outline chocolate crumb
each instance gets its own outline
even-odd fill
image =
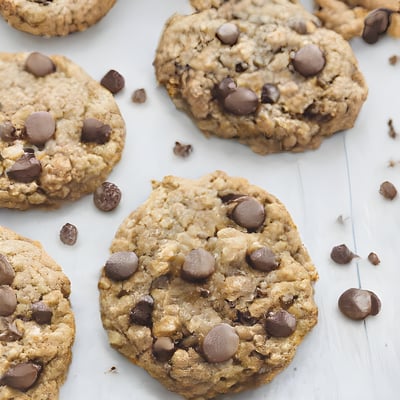
[[[61,242],[65,244],[70,246],[75,244],[77,240],[78,232],[77,228],[73,224],[67,223],[65,224],[64,224],[60,231],[60,238]]]
[[[388,181],[384,181],[380,186],[379,192],[383,197],[387,199],[392,200],[395,198],[397,194],[397,190],[395,186],[390,182]]]
[[[192,145],[188,144],[184,144],[177,141],[176,140],[173,150],[174,154],[178,156],[179,157],[185,158],[189,156],[192,153],[193,149]]]
[[[371,263],[372,264],[376,266],[376,265],[380,264],[380,260],[377,254],[373,252],[370,252],[369,256],[368,254],[368,259]]]
[[[389,64],[392,65],[396,65],[398,61],[398,56],[396,55],[391,55],[393,56],[389,57]]]
[[[393,124],[393,120],[391,119],[389,119],[388,122],[389,132],[389,136],[394,139],[396,138],[398,134],[397,133],[394,128]]]
[[[358,257],[358,256],[353,253],[345,244],[340,244],[342,245],[335,246],[332,248],[331,253],[330,255],[332,260],[338,264],[342,265],[347,264],[351,262],[353,258]]]
[[[134,103],[141,104],[146,102],[147,98],[147,94],[144,88],[139,88],[141,89],[136,89],[133,93],[131,97],[132,102]]]

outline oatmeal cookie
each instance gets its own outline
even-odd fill
[[[66,200],[75,200],[86,194],[93,192],[105,179],[121,157],[125,138],[125,125],[113,95],[71,61],[60,55],[48,57],[40,53],[0,53],[0,150],[0,207],[25,209],[36,206],[57,206]]]
[[[58,392],[66,377],[71,358],[71,349],[75,334],[74,318],[69,303],[70,282],[61,269],[45,252],[39,243],[22,237],[4,227],[0,227],[0,395],[1,400],[58,400]]]
[[[225,2],[213,2],[217,8],[208,8],[190,15],[174,15],[167,22],[158,46],[154,63],[158,82],[166,87],[170,96],[178,108],[187,112],[203,133],[216,135],[223,138],[233,138],[251,147],[253,151],[262,154],[284,151],[300,151],[317,148],[324,137],[352,127],[367,95],[367,86],[354,55],[348,43],[338,33],[319,27],[319,20],[297,3],[284,0],[234,0]]]
[[[21,31],[36,35],[45,36],[64,36],[77,31],[83,31],[98,22],[115,4],[116,0],[0,0],[0,13],[5,20],[13,27]]]
[[[274,196],[240,178],[229,177],[225,173],[218,171],[196,180],[167,176],[160,182],[153,182],[153,191],[146,202],[125,219],[117,232],[111,247],[111,256],[106,262],[99,281],[101,316],[111,345],[136,364],[142,367],[169,389],[189,399],[207,399],[222,393],[242,391],[268,382],[290,363],[300,342],[317,321],[317,308],[313,299],[313,283],[317,278],[316,270],[285,207]]]

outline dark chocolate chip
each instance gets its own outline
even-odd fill
[[[40,325],[51,324],[51,320],[53,315],[53,313],[51,309],[48,305],[41,301],[37,302],[32,304],[32,319]]]
[[[372,296],[370,291],[355,288],[351,288],[342,293],[338,300],[338,306],[341,312],[349,318],[355,320],[361,320],[365,318],[371,314],[372,308]],[[378,298],[374,294],[374,311],[375,313],[379,312],[380,306],[380,302]]]
[[[104,76],[101,80],[100,83],[103,87],[107,88],[112,94],[116,94],[117,93],[123,89],[125,85],[125,81],[124,78],[118,71],[114,70],[109,70]]]
[[[373,44],[377,42],[380,35],[386,32],[390,24],[391,20],[391,15],[393,11],[385,8],[379,8],[372,11],[365,17],[364,22],[364,26],[363,31],[361,36],[365,42],[369,44]]]
[[[0,385],[6,385],[12,388],[25,392],[35,384],[38,378],[39,374],[41,370],[41,366],[36,364],[32,362],[27,362],[18,364],[8,370],[0,379]]]
[[[343,264],[341,265],[347,264],[351,262],[353,258],[358,257],[344,244],[340,244],[342,245],[335,246],[332,248],[331,253],[330,255],[332,260],[338,264]]]
[[[131,97],[132,102],[137,104],[141,104],[146,102],[147,98],[147,96],[146,92],[144,88],[139,88],[141,89],[136,89],[133,93]]]
[[[14,322],[8,317],[0,317],[0,341],[5,342],[13,342],[18,340],[22,338],[22,335],[18,330]]]
[[[267,83],[263,85],[261,93],[261,103],[268,103],[272,104],[277,102],[278,101],[280,96],[280,92],[277,86],[273,84]]]
[[[200,248],[191,251],[185,258],[184,263],[182,267],[181,275],[184,280],[191,282],[201,281],[206,279],[214,273],[215,269],[215,259],[213,255],[204,249]]]
[[[232,92],[227,95],[223,101],[223,106],[225,110],[233,114],[238,115],[246,115],[256,112],[259,103],[257,95],[250,89],[242,87],[238,87]]]
[[[384,197],[387,199],[392,200],[397,196],[397,190],[395,186],[390,182],[388,181],[384,181],[380,186],[379,193]]]
[[[213,93],[214,97],[223,104],[223,100],[227,97],[226,96],[235,91],[237,87],[235,82],[232,78],[228,77],[225,77],[219,84],[214,87]]]
[[[16,129],[10,121],[6,121],[0,124],[0,139],[6,142],[8,142],[12,141],[16,139],[15,134]]]
[[[105,273],[107,277],[115,281],[120,281],[125,280],[132,276],[136,271],[138,267],[138,258],[136,254],[132,251],[122,251],[111,254],[107,261],[105,265]]]
[[[296,318],[291,314],[285,310],[280,310],[280,311],[268,313],[265,323],[265,327],[268,334],[274,337],[287,337],[291,335],[295,331],[296,327]]]
[[[38,111],[40,112],[35,112],[28,116],[28,117],[25,121],[25,131],[28,141],[33,144],[38,145],[43,145],[54,135],[56,127],[56,123],[53,117],[49,112],[43,111]]]
[[[11,285],[14,279],[15,275],[14,269],[3,254],[0,254],[0,285]]]
[[[296,71],[305,77],[308,77],[316,75],[321,72],[325,65],[325,57],[323,53],[319,47],[313,44],[308,44],[303,47],[296,52],[292,61],[292,63]]]
[[[24,183],[28,183],[32,182],[37,179],[40,175],[42,168],[39,160],[35,157],[34,153],[29,152],[25,152],[11,167],[7,172],[8,177],[18,182]]]
[[[17,305],[17,300],[16,295],[13,289],[9,286],[0,286],[0,316],[8,316],[12,314],[13,314],[16,309]]]
[[[231,218],[240,226],[245,228],[251,231],[255,231],[262,226],[265,220],[265,210],[263,206],[259,201],[252,197],[245,197],[244,199],[240,200],[233,210],[231,214]]]
[[[220,323],[211,329],[207,334],[204,339],[202,347],[203,352],[208,362],[213,363],[217,363],[227,361],[235,355],[239,345],[239,338],[233,327],[225,323]]]
[[[52,60],[47,56],[38,52],[32,52],[27,58],[25,64],[25,70],[30,73],[37,77],[43,77],[52,73],[55,72],[56,68]]]
[[[262,247],[250,253],[247,258],[250,265],[253,268],[261,271],[268,272],[278,268],[278,263],[275,255],[272,250],[268,247]]]
[[[369,252],[368,259],[371,263],[371,264],[376,265],[380,264],[380,260],[377,254],[373,252],[371,252],[370,254]]]
[[[175,348],[174,343],[171,338],[167,337],[161,337],[157,338],[153,345],[153,346],[152,350],[155,357],[158,361],[165,362],[169,360],[175,352]]]
[[[150,295],[146,295],[137,303],[130,313],[130,321],[135,324],[143,326],[152,327],[152,313],[154,306],[154,300]]]
[[[178,156],[179,157],[185,158],[189,156],[192,152],[193,148],[192,145],[188,144],[183,144],[177,141],[176,140],[173,150],[174,154]]]
[[[117,185],[110,182],[104,182],[96,189],[93,195],[94,204],[99,210],[107,212],[115,209],[119,205],[122,195],[120,190]]]
[[[244,311],[244,312],[238,310],[237,313],[237,318],[240,323],[244,325],[251,326],[257,323],[258,322],[258,318],[255,317],[251,315],[252,314],[248,311]]]
[[[222,24],[218,29],[217,28],[216,35],[220,41],[224,44],[230,45],[234,45],[237,41],[240,33],[238,27],[233,23],[228,23],[230,22]]]
[[[67,245],[71,246],[75,244],[77,240],[78,234],[78,230],[76,226],[72,224],[68,223],[67,223],[65,224],[64,224],[60,231],[60,234],[59,234],[61,242]]]
[[[104,144],[109,140],[111,132],[111,127],[94,118],[88,118],[84,120],[82,129],[81,134],[81,142],[92,142],[100,144]]]

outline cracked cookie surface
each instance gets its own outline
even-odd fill
[[[63,56],[56,55],[48,57],[39,53],[0,53],[0,100],[0,207],[23,209],[38,206],[59,206],[62,202],[75,200],[86,194],[93,192],[105,179],[121,157],[125,138],[125,124],[112,94],[87,74],[78,66]]]
[[[98,22],[112,7],[117,0],[0,0],[0,13],[7,22],[10,25],[17,29],[31,34],[45,36],[64,36],[70,33],[84,30]]]
[[[187,112],[203,133],[224,138],[233,138],[249,146],[255,152],[264,154],[282,151],[300,151],[317,148],[324,137],[352,127],[367,95],[367,87],[349,44],[335,32],[319,27],[319,20],[297,3],[284,0],[234,0],[225,2],[217,1],[196,3],[200,11],[191,15],[174,15],[167,22],[158,46],[154,63],[158,82],[165,86],[176,107]],[[303,69],[308,63],[316,67],[311,71]],[[302,57],[302,66],[297,62]],[[226,79],[232,80],[228,85]]]
[[[58,392],[66,377],[71,358],[71,349],[75,334],[74,320],[69,301],[70,283],[59,265],[47,255],[39,243],[22,237],[8,229],[0,226],[0,378],[0,399],[5,400],[58,400]]]
[[[240,178],[231,177],[218,171],[196,180],[167,176],[160,182],[153,182],[153,190],[147,201],[124,220],[115,236],[111,248],[112,254],[105,264],[99,282],[101,317],[111,345],[136,364],[142,367],[169,389],[189,399],[207,399],[222,393],[242,391],[268,382],[290,363],[300,342],[317,321],[317,308],[313,299],[313,283],[317,278],[316,270],[285,207],[274,196]]]

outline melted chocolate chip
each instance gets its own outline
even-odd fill
[[[338,300],[338,306],[341,312],[349,318],[355,320],[361,320],[365,318],[369,315],[375,315],[379,312],[380,308],[380,301],[378,297],[371,291],[354,288],[351,288],[342,293]]]
[[[0,255],[0,285],[11,285],[14,279],[15,275],[14,269],[12,267],[5,256],[1,254]]]
[[[27,58],[25,64],[25,70],[30,73],[37,77],[43,77],[52,73],[55,72],[56,68],[52,60],[47,56],[38,52],[32,52]]]
[[[7,172],[8,177],[18,182],[24,183],[28,183],[32,182],[37,179],[40,175],[42,168],[39,160],[36,159],[34,153],[30,152],[25,152],[12,166]]]
[[[239,342],[239,338],[235,331],[233,327],[225,323],[221,323],[212,328],[205,337],[203,342],[202,349],[205,356],[208,362],[212,363],[216,363],[223,362],[228,360],[234,356],[238,348]]]
[[[249,263],[253,268],[261,271],[268,272],[278,268],[278,263],[275,255],[271,249],[267,247],[263,247],[250,253],[247,258]]]
[[[123,89],[125,85],[125,81],[123,76],[118,72],[115,70],[109,70],[103,77],[100,82],[101,85],[109,90],[112,94],[116,94],[117,93]]]
[[[235,223],[251,231],[255,231],[262,226],[265,220],[265,210],[263,206],[259,201],[252,197],[245,197],[239,201],[231,213],[231,217]]]
[[[117,185],[110,182],[104,182],[96,189],[93,195],[94,204],[99,210],[107,212],[114,210],[119,204],[122,196],[121,192]]]
[[[265,323],[265,328],[268,334],[274,337],[287,337],[291,335],[295,331],[296,327],[296,318],[291,314],[285,310],[280,310],[280,311],[268,313]]]
[[[56,123],[53,117],[49,112],[43,111],[39,111],[31,114],[25,121],[25,130],[28,141],[33,144],[38,145],[43,145],[54,135],[56,127]]]
[[[259,104],[257,95],[250,89],[242,87],[237,88],[226,96],[223,101],[223,106],[225,110],[233,114],[238,115],[247,115],[253,113],[257,110]]]
[[[153,354],[158,361],[165,362],[169,360],[175,352],[175,348],[174,343],[171,338],[167,337],[158,337],[154,343],[152,348]]]
[[[397,195],[397,190],[395,186],[390,182],[388,181],[384,181],[380,186],[379,193],[385,198],[389,200],[393,200]]]
[[[277,86],[273,84],[267,83],[263,85],[261,95],[261,102],[264,103],[268,103],[272,104],[277,102],[278,101],[280,96],[280,92]]]
[[[105,265],[105,273],[107,277],[115,281],[120,281],[125,280],[132,276],[136,271],[138,267],[138,259],[137,255],[133,252],[125,251],[120,251],[112,254],[107,261]]]
[[[75,225],[69,223],[65,223],[67,224],[64,224],[60,231],[59,237],[63,244],[70,245],[70,246],[75,244],[77,240],[78,232],[78,231]]]
[[[365,42],[369,44],[373,44],[377,42],[380,35],[386,32],[390,24],[391,20],[391,15],[393,11],[385,8],[379,8],[370,12],[365,18],[363,31],[361,36]]]
[[[0,286],[0,316],[8,316],[12,314],[13,314],[16,309],[17,305],[17,300],[16,295],[13,289],[9,286]]]
[[[0,139],[6,142],[8,142],[12,141],[16,139],[15,132],[16,130],[12,123],[8,121],[6,121],[0,124]]]
[[[137,303],[130,313],[130,319],[132,323],[143,326],[152,327],[152,313],[154,306],[154,300],[150,295],[146,295]]]
[[[321,72],[325,65],[325,57],[323,53],[319,47],[313,44],[308,44],[303,47],[295,53],[292,63],[296,71],[300,74],[305,77],[309,77],[314,76]]]
[[[40,325],[51,324],[51,320],[53,315],[53,313],[51,309],[48,305],[41,301],[37,302],[32,304],[32,319]]]
[[[215,259],[213,255],[207,251],[201,248],[191,251],[186,257],[181,271],[181,275],[184,280],[191,282],[203,281],[209,277],[214,273],[215,269]]]
[[[217,30],[216,35],[220,41],[224,44],[230,45],[234,45],[237,41],[240,33],[238,27],[233,23],[224,23],[224,24],[220,26]]]
[[[353,258],[357,257],[345,244],[341,244],[332,248],[331,253],[330,255],[332,260],[338,264],[344,265],[349,263],[351,262]]]
[[[32,362],[27,362],[18,364],[6,371],[6,373],[1,377],[0,382],[1,385],[6,385],[12,388],[25,392],[35,384],[38,378],[39,374],[41,370],[41,366],[36,364]]]
[[[111,132],[111,127],[94,118],[88,118],[84,120],[82,129],[81,134],[81,142],[92,142],[100,144],[104,144],[109,140]]]
[[[257,323],[258,320],[255,316],[254,318],[249,311],[245,311],[243,312],[238,310],[237,313],[237,318],[240,323],[244,325],[251,326]]]
[[[18,340],[22,338],[22,335],[18,330],[14,322],[8,317],[0,317],[0,341],[5,342],[13,342]]]

